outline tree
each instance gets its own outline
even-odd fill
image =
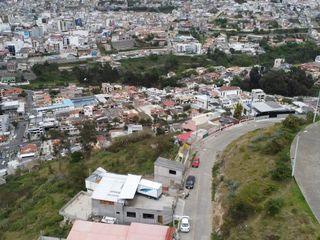
[[[237,103],[235,107],[234,113],[234,117],[239,120],[240,120],[242,115],[243,109],[243,107],[241,103]]]
[[[165,61],[164,68],[166,72],[172,71],[173,70],[178,67],[178,63],[179,63],[177,59],[174,55],[169,55]]]
[[[83,147],[83,149],[86,155],[90,155],[92,148],[92,144],[96,143],[96,138],[97,134],[96,129],[96,123],[93,121],[87,120],[89,121],[85,121],[80,128],[80,140]]]
[[[19,97],[25,98],[27,95],[26,91],[23,90],[18,96]]]
[[[253,67],[250,72],[249,74],[250,78],[249,86],[251,90],[252,89],[260,88],[260,86],[259,82],[261,78],[261,75],[259,69],[257,67]]]
[[[84,159],[83,153],[78,151],[77,151],[75,152],[74,152],[70,155],[71,159],[70,161],[74,163],[77,162],[78,162]]]
[[[240,79],[242,78],[238,76],[234,76],[230,83],[231,86],[236,86],[241,87],[242,85],[243,79]]]

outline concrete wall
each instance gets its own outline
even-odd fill
[[[150,224],[169,224],[172,220],[172,216],[173,212],[171,208],[164,207],[163,210],[142,209],[129,206],[124,206],[121,204],[108,205],[100,203],[100,200],[92,200],[93,208],[93,214],[95,215],[113,217],[117,218],[119,224],[135,222]],[[154,219],[148,218],[144,218],[143,214],[154,214]],[[135,213],[136,217],[128,217],[127,212]],[[161,220],[162,218],[162,222],[158,221]],[[159,218],[160,215],[160,219]]]
[[[170,169],[169,169],[165,167],[155,165],[154,168],[154,180],[163,184],[168,186],[172,184],[181,184],[182,182],[183,176],[183,172],[180,171],[176,171],[176,175],[168,173]]]
[[[92,199],[92,211],[94,215],[106,216],[111,217],[116,217],[115,210],[115,206],[113,205],[108,205],[103,203],[98,200]]]

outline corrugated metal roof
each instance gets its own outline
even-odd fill
[[[142,176],[132,175],[122,175],[110,173],[105,173],[92,195],[92,199],[101,200],[113,202],[117,202],[120,199],[133,199],[139,183]]]
[[[141,177],[142,176],[133,175],[129,174],[126,180],[126,181],[123,186],[119,197],[121,199],[133,199],[137,190]]]

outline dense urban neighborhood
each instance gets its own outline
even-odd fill
[[[31,0],[0,0],[0,240],[22,239],[57,240],[138,240],[315,239],[320,238],[320,194],[318,189],[320,167],[315,160],[319,158],[320,40],[320,3],[316,0],[218,0],[214,1],[102,0],[35,1]]]

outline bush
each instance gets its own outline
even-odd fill
[[[74,163],[78,162],[84,159],[84,156],[82,152],[77,151],[73,153],[72,153],[70,157],[71,157],[71,160],[70,161]]]
[[[144,131],[146,132],[141,132],[132,134],[128,136],[119,137],[115,138],[113,143],[112,144],[108,149],[108,151],[113,152],[117,152],[121,150],[125,147],[132,143],[135,143],[143,140],[152,138],[152,133],[150,132]]]
[[[239,191],[231,201],[230,206],[230,215],[233,222],[238,224],[244,221],[255,212],[259,210],[260,206],[258,205],[265,199],[266,195],[264,191],[264,190],[266,186],[261,183],[255,182],[250,182],[252,183],[248,183],[241,188],[240,187]]]
[[[266,213],[271,216],[275,216],[276,215],[280,212],[282,207],[284,206],[284,202],[283,199],[279,198],[275,199],[270,199],[265,205]]]
[[[255,207],[250,203],[244,200],[240,199],[232,203],[230,207],[230,215],[233,221],[234,222],[238,224],[246,220],[249,216],[253,214],[255,210]]]
[[[288,131],[284,131],[280,129],[280,130],[276,132],[272,137],[271,135],[271,139],[267,144],[265,149],[266,153],[271,154],[273,155],[278,153],[283,150],[283,147],[289,145],[293,137]]]
[[[217,233],[212,233],[211,238],[211,240],[223,240],[223,236],[221,234]]]
[[[273,180],[278,181],[283,181],[289,179],[291,176],[291,169],[283,163],[278,163],[276,169],[275,169],[271,172],[271,176]]]
[[[289,115],[282,123],[282,124],[286,129],[294,131],[298,131],[299,129],[305,122],[303,119],[292,115]]]

